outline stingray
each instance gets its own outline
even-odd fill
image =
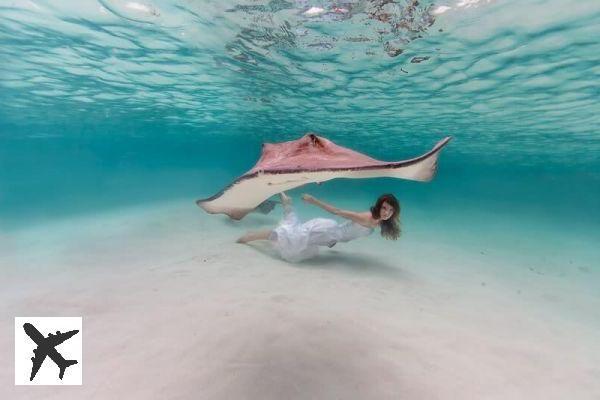
[[[319,183],[338,178],[348,178],[355,179],[362,178],[391,177],[426,182],[432,180],[437,170],[437,162],[440,151],[450,141],[451,137],[447,137],[441,140],[429,151],[421,156],[401,161],[389,162],[377,160],[348,148],[340,146],[325,138],[312,133],[308,133],[299,139],[280,143],[263,143],[261,156],[254,167],[217,193],[210,197],[196,201],[197,205],[210,214],[223,213],[236,220],[240,220],[252,211],[262,211],[266,204],[273,206],[267,199],[280,192],[288,190],[310,183]]]

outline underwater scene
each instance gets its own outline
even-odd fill
[[[0,0],[0,269],[2,273],[0,341],[0,397],[14,399],[165,399],[598,399],[600,393],[600,1],[549,0],[364,0],[342,1],[280,0]],[[14,386],[16,317],[83,317],[82,384],[71,388]],[[292,259],[281,248],[302,240],[315,241],[308,258]],[[48,358],[38,371],[54,376],[59,369]],[[395,212],[387,221],[382,203]],[[291,214],[300,222],[286,227]],[[433,146],[450,137],[441,150]]]

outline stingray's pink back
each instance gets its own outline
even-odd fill
[[[360,153],[338,145],[322,137],[312,134],[307,134],[301,138],[296,140],[274,144],[270,143],[263,144],[262,153],[260,158],[257,163],[247,174],[253,173],[257,171],[308,169],[345,168],[351,168],[386,164],[386,162],[377,160]]]
[[[390,162],[377,160],[360,153],[338,145],[325,138],[310,133],[297,140],[274,144],[264,143],[260,160],[253,168],[213,196],[196,201],[199,206],[209,213],[223,213],[238,221],[257,207],[262,202],[275,194],[314,182],[321,183],[337,178],[360,179],[364,178],[389,177],[427,182],[433,178],[437,169],[437,161],[440,150],[448,143],[450,137],[443,138],[428,152],[412,159]]]

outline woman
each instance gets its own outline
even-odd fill
[[[284,217],[277,227],[271,230],[249,232],[237,240],[238,243],[246,243],[256,240],[270,240],[283,259],[294,262],[315,256],[318,252],[318,246],[325,246],[332,247],[338,242],[346,242],[372,233],[375,227],[380,226],[382,236],[387,239],[397,239],[400,233],[399,222],[400,206],[398,200],[391,194],[385,194],[379,197],[374,205],[367,212],[357,212],[342,210],[316,199],[306,193],[301,197],[305,202],[316,205],[331,213],[350,220],[343,223],[339,223],[333,219],[317,218],[301,223],[292,207],[290,198],[284,192],[280,193],[281,203],[284,208]]]

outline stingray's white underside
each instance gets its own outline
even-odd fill
[[[235,219],[240,219],[270,197],[278,193],[310,183],[319,183],[338,178],[359,179],[381,177],[389,177],[420,181],[430,181],[435,175],[437,168],[437,160],[441,149],[451,139],[448,137],[437,143],[432,150],[420,157],[404,161],[387,163],[383,165],[363,166],[354,168],[314,170],[295,170],[259,171],[253,174],[240,177],[231,185],[218,194],[207,199],[198,200],[197,204],[208,213],[224,213]]]

